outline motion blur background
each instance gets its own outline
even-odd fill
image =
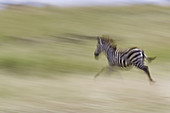
[[[170,78],[169,74],[170,70],[170,0],[80,0],[22,0],[0,0],[0,112],[3,113],[161,113],[169,113],[170,109]],[[125,48],[137,46],[143,49],[148,56],[157,56],[157,59],[148,65],[152,76],[157,83],[150,85],[147,77],[145,73],[134,68],[129,71],[125,71],[119,70],[110,74],[104,72],[94,81],[94,75],[103,67],[107,66],[107,60],[103,54],[98,61],[94,59],[94,53],[97,42],[95,37],[100,35],[105,34],[116,40],[118,47]]]

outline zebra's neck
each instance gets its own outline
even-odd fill
[[[105,52],[110,65],[114,65],[116,62],[115,63],[116,59],[116,52],[115,54],[116,49],[113,47],[111,46],[113,45],[107,44],[104,46],[104,50]]]
[[[104,49],[105,52],[108,56],[110,53],[114,53],[115,52],[115,48],[113,47],[111,47],[113,46],[109,44],[105,44]]]

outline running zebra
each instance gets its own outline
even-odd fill
[[[135,47],[134,47],[124,50],[117,49],[117,47],[114,42],[114,40],[107,38],[103,36],[101,37],[97,37],[98,43],[97,45],[97,49],[94,54],[96,59],[97,59],[100,53],[104,51],[106,54],[108,61],[110,67],[116,66],[125,68],[130,66],[134,66],[138,68],[139,69],[143,70],[148,76],[148,77],[151,82],[155,82],[154,81],[151,77],[150,73],[149,72],[148,66],[145,66],[144,64],[144,60],[145,58],[150,62],[156,58],[157,57],[148,57],[145,55],[143,50],[139,48]],[[98,74],[96,74],[95,78],[105,69],[104,67]]]

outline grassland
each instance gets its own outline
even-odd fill
[[[160,63],[169,61],[170,56],[169,49],[169,26],[170,22],[169,11],[169,7],[147,6],[116,7],[111,7],[107,8],[105,7],[71,8],[58,8],[52,7],[40,8],[20,7],[11,7],[6,10],[2,10],[0,13],[0,31],[1,49],[0,62],[1,70],[15,71],[18,70],[17,73],[22,71],[35,72],[44,71],[57,73],[58,72],[93,72],[99,69],[98,68],[100,63],[95,61],[93,56],[96,46],[96,40],[88,40],[81,37],[71,37],[66,35],[66,33],[71,33],[84,35],[91,36],[99,36],[103,34],[107,34],[111,36],[116,39],[119,47],[125,48],[133,46],[137,46],[143,48],[146,52],[148,56],[158,56],[158,59],[155,61]],[[107,64],[107,61],[101,62],[101,67],[103,63]],[[61,38],[65,36],[65,39]],[[92,65],[87,65],[90,63]]]
[[[40,8],[21,6],[10,6],[8,9],[0,11],[0,92],[0,112],[5,113],[79,113],[145,113],[168,113],[170,104],[170,92],[169,76],[170,68],[169,64],[170,58],[170,31],[170,7],[153,6],[149,5],[141,6],[110,7],[89,7],[67,8],[46,7]],[[94,74],[107,64],[107,60],[103,54],[98,61],[95,60],[93,55],[96,48],[96,40],[92,38],[81,37],[84,36],[99,36],[103,34],[107,34],[117,41],[118,47],[123,48],[137,46],[144,49],[148,56],[157,56],[157,59],[153,63],[148,64],[154,79],[157,81],[155,85],[149,85],[145,74],[138,70],[114,72],[110,77],[100,77],[95,82],[93,79]],[[73,35],[67,33],[77,34],[82,35],[82,36]],[[104,72],[102,75],[106,75]]]

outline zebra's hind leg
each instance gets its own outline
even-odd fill
[[[148,66],[143,65],[139,67],[137,67],[141,69],[147,74],[150,81],[151,82],[155,82],[152,78],[150,74]]]
[[[155,82],[152,78],[150,74],[148,66],[143,65],[140,65],[136,66],[136,67],[142,70],[147,74],[150,81],[151,82]]]

